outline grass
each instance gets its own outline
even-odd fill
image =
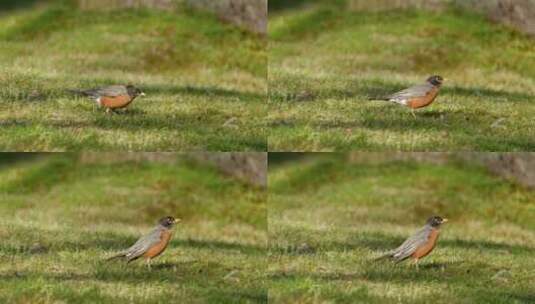
[[[270,19],[269,38],[269,132],[268,139],[269,151],[338,151],[342,150],[405,151],[528,151],[534,149],[535,116],[535,42],[526,36],[498,24],[491,23],[482,16],[451,8],[438,12],[415,10],[358,11],[349,9],[351,0],[334,2],[318,1],[299,1],[288,7],[281,1],[275,1]],[[374,97],[384,96],[411,85],[423,83],[428,75],[441,74],[446,80],[438,98],[431,106],[417,111],[415,120],[408,109],[385,102],[368,100]]]
[[[81,161],[75,154],[36,156],[32,159],[8,158],[0,164],[0,237],[0,303],[167,303],[171,302],[196,303],[266,303],[266,208],[264,191],[246,186],[207,168],[177,158],[177,163]],[[129,246],[154,226],[157,219],[166,215],[174,215],[182,219],[167,250],[155,260],[151,271],[141,262],[126,264],[118,260],[107,262],[105,258]]]
[[[37,4],[27,1],[19,5],[7,5],[6,11],[0,14],[0,116],[0,151],[73,151],[82,150],[183,151],[206,150],[231,151],[266,151],[266,125],[261,118],[266,117],[266,39],[220,22],[214,16],[193,11],[181,6],[175,11],[161,11],[144,9],[103,11],[81,11],[70,1],[48,1]],[[148,94],[145,98],[136,99],[124,115],[107,115],[91,101],[70,95],[66,90],[127,83],[134,83]]]
[[[535,246],[535,192],[528,190],[489,174],[484,169],[454,162],[442,165],[395,161],[367,162],[347,162],[345,156],[339,154],[282,163],[277,166],[270,166],[268,203],[270,300],[276,303],[430,303],[532,303],[535,299],[535,281],[533,253]],[[435,213],[451,220],[443,226],[438,245],[432,253],[421,261],[418,271],[408,263],[394,264],[387,261],[371,262],[382,253],[394,248],[425,223],[426,218]]]

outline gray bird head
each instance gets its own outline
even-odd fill
[[[427,79],[427,83],[428,82],[435,86],[440,86],[442,83],[444,79],[441,76],[437,75],[433,75],[435,76],[431,76]]]
[[[427,221],[426,224],[431,226],[432,227],[438,227],[442,224],[448,221],[448,219],[440,217],[441,216],[432,216],[434,217],[430,217]]]
[[[176,218],[169,216],[165,216],[167,217],[164,217],[159,220],[159,224],[164,227],[169,228],[170,228],[176,223],[180,222],[180,219],[174,219]]]
[[[143,92],[138,88],[130,84],[126,86],[126,87],[128,94],[129,95],[133,97],[141,96],[145,96],[145,93]]]

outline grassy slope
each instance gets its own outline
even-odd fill
[[[438,166],[410,163],[356,164],[348,165],[335,158],[283,166],[270,170],[269,209],[268,223],[270,244],[269,248],[270,298],[279,303],[416,303],[461,303],[526,303],[535,301],[535,281],[533,253],[535,246],[535,192],[526,190],[487,174],[483,169],[456,165]],[[388,262],[370,262],[381,253],[395,247],[422,225],[430,214],[438,214],[450,218],[450,222],[444,226],[438,245],[434,252],[423,260],[418,271],[406,263],[396,265]]]
[[[267,292],[265,288],[265,259],[266,237],[265,194],[220,176],[212,170],[180,162],[175,166],[145,163],[81,164],[68,157],[64,159],[53,157],[1,168],[0,181],[0,303],[167,303],[171,300],[186,303],[267,303]],[[120,261],[106,262],[104,258],[132,244],[140,236],[152,228],[156,219],[167,214],[179,216],[182,220],[169,247],[164,254],[154,261],[152,271],[148,271],[142,261],[127,265]]]
[[[481,150],[520,151],[534,150],[535,112],[535,42],[502,26],[490,23],[480,16],[453,10],[437,13],[418,11],[406,11],[360,12],[347,10],[345,2],[310,1],[311,4],[288,10],[277,9],[270,15],[269,74],[269,151],[356,150]],[[417,118],[413,120],[409,110],[386,102],[368,101],[369,97],[382,96],[413,84],[422,83],[430,74],[440,74],[447,78],[441,94],[433,105],[417,112]]]
[[[80,150],[226,150],[266,150],[265,124],[259,118],[266,116],[265,94],[266,90],[266,61],[265,40],[220,23],[213,16],[192,12],[182,8],[177,12],[131,10],[106,12],[80,11],[64,4],[49,3],[0,13],[0,127],[0,150],[31,150],[35,151]],[[126,115],[105,115],[93,102],[65,93],[66,88],[87,88],[114,83],[135,83],[149,95],[134,101]]]

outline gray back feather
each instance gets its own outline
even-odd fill
[[[166,228],[159,226],[155,228],[148,234],[139,239],[136,243],[126,250],[125,251],[125,256],[129,262],[130,261],[139,257],[142,255],[153,246],[160,242],[160,238],[161,234]]]
[[[406,100],[410,98],[418,97],[422,97],[426,95],[429,91],[433,89],[434,87],[433,85],[429,83],[425,83],[425,84],[418,85],[410,87],[406,89],[393,94],[387,97],[389,100],[397,102]]]
[[[85,94],[92,96],[98,97],[99,96],[104,96],[115,97],[120,95],[124,95],[128,94],[126,87],[122,85],[111,85],[111,86],[95,89],[85,91]]]
[[[407,258],[413,254],[418,248],[426,243],[433,228],[428,225],[426,225],[409,238],[404,242],[397,248],[392,251],[391,256],[397,261],[401,261]]]

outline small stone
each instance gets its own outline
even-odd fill
[[[312,253],[316,250],[306,243],[301,243],[296,249],[296,253],[301,254],[307,254]]]
[[[236,122],[239,120],[235,117],[233,117],[229,119],[223,124],[223,127],[232,127],[236,128],[237,127]]]
[[[295,96],[296,101],[309,101],[314,99],[315,97],[315,96],[312,92],[305,90],[304,90],[300,92]]]
[[[502,269],[492,276],[492,280],[507,283],[512,277],[510,270]]]
[[[234,277],[240,272],[237,270],[232,270],[232,271],[228,273],[228,274],[223,277],[224,280],[232,279],[236,279]]]
[[[39,254],[46,253],[48,250],[49,249],[45,246],[39,243],[33,243],[29,248],[29,253],[34,254]]]

